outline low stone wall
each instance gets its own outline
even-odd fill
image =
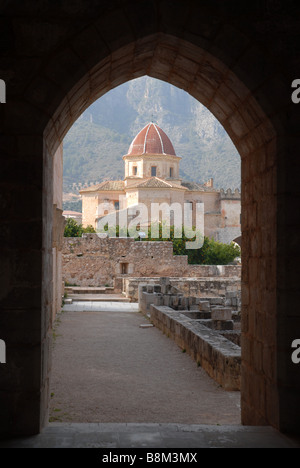
[[[175,341],[177,345],[186,351],[208,374],[212,378],[221,385],[224,389],[232,391],[240,390],[240,380],[241,352],[240,347],[227,339],[216,331],[208,328],[200,323],[190,319],[185,315],[166,306],[161,306],[151,305],[150,310],[150,317],[153,324],[169,337]]]
[[[152,283],[140,283],[138,287],[139,310],[145,315],[151,318],[152,323],[175,341],[179,346],[190,354],[196,362],[204,368],[208,374],[227,390],[240,390],[240,369],[241,361],[240,334],[240,291],[230,292],[221,297],[212,297],[202,298],[190,296],[184,296],[176,286],[172,285],[169,278],[161,277],[159,281]]]
[[[237,265],[212,266],[206,265],[188,265],[187,256],[173,256],[173,242],[149,241],[136,241],[131,238],[116,238],[100,237],[96,234],[85,234],[80,238],[64,238],[62,251],[63,265],[63,280],[67,283],[79,286],[91,286],[98,287],[107,285],[112,286],[117,282],[119,287],[120,282],[116,278],[141,277],[158,277],[162,276],[179,277],[194,277],[196,281],[198,277],[211,277],[222,278],[241,277],[241,266]],[[212,289],[207,284],[206,290]]]
[[[241,282],[239,277],[235,277],[231,278],[227,277],[221,277],[217,278],[213,277],[209,278],[197,277],[198,278],[174,277],[169,277],[170,283],[173,286],[179,289],[184,296],[191,296],[204,298],[213,296],[218,297],[222,295],[225,297],[230,292],[235,293],[241,291]],[[125,296],[131,299],[132,302],[138,302],[138,292],[140,284],[155,284],[159,278],[155,277],[134,277],[128,278],[122,278],[122,290]]]

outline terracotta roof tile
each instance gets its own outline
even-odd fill
[[[156,177],[152,177],[134,185],[131,185],[131,186],[127,188],[174,188],[186,190],[186,188],[172,182],[163,180]]]
[[[130,146],[128,151],[128,155],[156,154],[165,154],[177,156],[176,155],[174,148],[169,138],[163,130],[154,123],[150,123],[144,127],[133,140]]]
[[[99,184],[81,190],[80,193],[85,192],[109,191],[122,191],[124,190],[125,182],[121,180],[117,180],[119,181],[105,181]]]

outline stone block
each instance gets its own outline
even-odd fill
[[[152,297],[152,303],[155,305],[159,306],[164,305],[163,301],[164,297],[163,295],[157,294],[153,294]]]
[[[210,312],[189,311],[188,311],[184,312],[184,314],[189,318],[193,319],[194,320],[205,320],[210,319],[211,315]]]
[[[220,331],[223,330],[233,330],[234,324],[235,323],[231,320],[225,320],[227,321],[221,320],[212,320],[212,329]]]
[[[191,308],[193,306],[196,305],[196,297],[190,296],[189,299],[189,304]]]
[[[171,296],[167,295],[163,295],[162,298],[163,296],[163,305],[166,306],[170,307],[171,305]]]
[[[228,299],[236,297],[236,292],[234,291],[227,291],[226,294],[226,299]]]
[[[216,307],[211,309],[211,316],[212,320],[222,321],[231,320],[232,318],[232,311],[230,308],[222,307]]]
[[[65,299],[64,302],[66,305],[74,303],[73,302],[73,301],[70,297],[69,299]]]
[[[210,304],[213,305],[223,305],[224,303],[224,298],[220,297],[213,297],[208,300],[210,300]]]
[[[199,310],[202,311],[210,311],[210,302],[208,301],[201,301],[199,304]]]
[[[160,284],[163,285],[167,286],[170,285],[170,281],[169,277],[161,277],[160,280]]]

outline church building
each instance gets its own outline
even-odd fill
[[[151,213],[151,204],[155,203],[181,206],[182,210],[189,204],[193,218],[191,224],[195,224],[197,207],[202,206],[201,216],[204,229],[204,235],[221,242],[228,243],[234,240],[240,244],[241,228],[240,222],[241,204],[241,197],[238,188],[234,191],[213,188],[213,178],[203,184],[192,182],[184,182],[180,177],[179,168],[181,157],[177,156],[172,143],[164,131],[157,125],[149,122],[134,138],[127,153],[123,158],[125,165],[125,175],[124,180],[110,180],[81,190],[82,202],[82,220],[83,226],[92,225],[96,230],[104,216],[114,214],[118,215],[124,210],[143,204]]]

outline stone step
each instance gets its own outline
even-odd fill
[[[68,299],[72,299],[73,302],[83,301],[104,302],[131,302],[130,298],[127,298],[120,294],[68,294]]]
[[[65,291],[69,294],[109,294],[113,293],[114,288],[104,287],[65,287]]]

